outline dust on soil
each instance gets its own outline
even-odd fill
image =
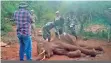
[[[96,57],[92,57],[88,56],[75,58],[70,58],[66,56],[62,55],[63,56],[57,55],[55,55],[50,58],[45,59],[48,60],[71,60],[82,61],[86,61],[95,60],[93,61],[99,60],[103,60],[101,61],[106,60],[111,60],[111,43],[109,43],[105,41],[92,39],[85,41],[81,39],[77,39],[79,40],[77,42],[81,44],[87,44],[85,45],[95,46],[99,45],[103,47],[104,51],[102,54],[98,54]],[[9,46],[10,47],[1,47],[1,59],[4,60],[19,60],[19,43],[16,43],[19,41],[17,39],[13,41],[12,42]],[[33,42],[32,46],[33,44],[32,50],[32,54],[33,60],[36,60],[37,54],[36,55],[37,50],[37,46],[36,46],[37,44],[36,39],[35,41],[33,36]],[[10,37],[10,38],[14,39],[12,38],[16,37],[16,31],[15,33],[16,27],[12,27],[14,28],[14,31],[13,32],[9,32],[8,34]],[[37,39],[41,39],[41,36],[37,36],[39,37],[34,37]],[[40,29],[37,29],[38,32]],[[8,41],[11,42],[11,40]],[[8,43],[7,41],[6,43]]]
[[[94,33],[104,30],[104,31],[108,29],[103,25],[101,25],[95,24],[97,25],[92,25],[85,28],[84,30],[87,32],[93,32]]]

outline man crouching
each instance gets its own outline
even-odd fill
[[[45,24],[42,29],[43,33],[43,35],[42,35],[45,40],[48,40],[49,43],[51,39],[51,32],[50,31],[53,27],[54,29],[54,23],[53,22],[49,22]]]

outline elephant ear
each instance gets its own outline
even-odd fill
[[[60,40],[63,42],[73,45],[76,45],[76,37],[73,36],[69,34],[65,33],[66,34],[61,34],[60,36]]]

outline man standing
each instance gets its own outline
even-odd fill
[[[55,28],[55,33],[56,37],[60,39],[60,38],[59,34],[60,36],[63,32],[64,28],[64,20],[60,15],[59,11],[57,11],[56,14],[56,16],[54,20]]]
[[[34,10],[31,10],[32,22],[32,27],[33,31],[35,28],[35,24],[37,20],[37,16],[35,15]]]
[[[75,30],[76,32],[75,27],[77,24],[76,17],[74,16],[74,12],[70,12],[68,17],[67,20],[67,24],[66,22],[67,26],[69,32],[68,33],[76,37],[77,40],[77,36]]]
[[[17,29],[17,35],[19,40],[20,46],[19,54],[20,60],[21,61],[25,60],[24,59],[24,53],[26,53],[26,59],[28,60],[32,60],[32,44],[31,31],[31,25],[32,19],[30,13],[27,9],[28,6],[27,3],[23,2],[22,1],[19,5],[19,10],[17,10],[14,14],[14,20],[16,21]]]
[[[109,24],[108,31],[109,29],[108,34],[108,36],[107,34],[108,38],[108,42],[111,42],[111,8],[109,8],[103,12],[105,12],[106,19],[107,17],[107,23]]]
[[[108,42],[111,42],[111,17],[110,19],[111,15],[111,8],[108,8],[108,17],[109,21],[108,19],[109,27],[108,38]]]
[[[35,37],[33,38],[37,37],[36,28],[35,24],[36,24],[37,19],[38,19],[34,12],[34,10],[31,10],[32,23],[31,22],[32,33],[32,37]]]

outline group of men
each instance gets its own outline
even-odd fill
[[[72,12],[71,11],[66,19],[61,16],[60,15],[59,11],[56,11],[56,16],[54,20],[54,21],[46,23],[43,27],[43,31],[42,29],[43,33],[43,37],[46,41],[47,38],[50,43],[51,35],[50,31],[53,27],[55,30],[55,32],[56,38],[60,39],[60,35],[64,33],[68,33],[76,37],[77,40],[77,36],[75,30],[75,25],[77,24],[75,16],[73,14],[75,13]]]
[[[31,32],[32,28],[33,30],[35,29],[35,25],[36,19],[37,18],[35,14],[34,15],[34,10],[31,10],[31,12],[27,9],[28,5],[27,3],[23,2],[22,1],[19,5],[19,8],[16,12],[15,10],[14,17],[15,22],[16,20],[17,30],[17,36],[19,40],[20,46],[19,54],[20,58],[20,61],[24,61],[24,54],[26,54],[26,59],[28,60],[32,60],[32,41]],[[60,35],[64,33],[65,32],[66,32],[64,27],[65,27],[64,23],[68,24],[67,27],[68,25],[68,30],[71,30],[71,34],[77,37],[75,31],[75,24],[74,20],[75,21],[73,18],[75,17],[72,15],[71,15],[66,19],[64,19],[61,15],[60,17],[60,12],[58,11],[56,12],[56,16],[54,20],[54,21],[46,23],[43,27],[42,29],[43,35],[42,34],[43,38],[44,39],[50,41],[51,39],[51,35],[50,31],[53,27],[55,29],[55,33],[56,37],[60,39]],[[65,22],[66,21],[68,22]]]
[[[55,34],[57,38],[61,38],[60,37],[59,35],[63,33],[64,21],[64,20],[60,15],[58,10],[56,13],[56,16],[53,22],[50,22],[46,23],[43,27],[43,31],[42,29],[43,33],[43,37],[46,41],[47,38],[50,43],[51,35],[50,31],[53,27],[55,30]]]

